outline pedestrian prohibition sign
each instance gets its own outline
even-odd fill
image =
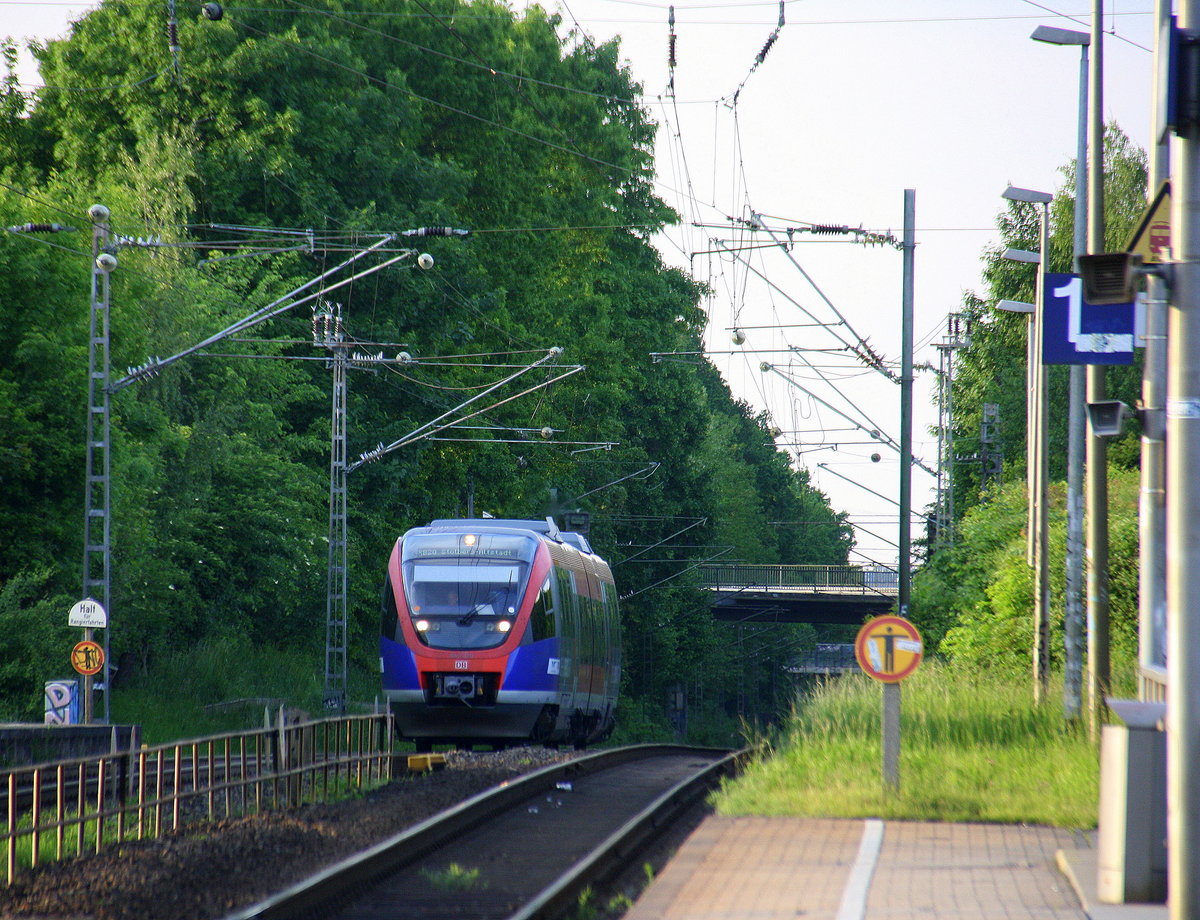
[[[913,624],[901,617],[888,615],[869,620],[859,631],[855,644],[856,658],[861,668],[872,678],[885,683],[897,683],[912,674],[920,663],[923,653],[923,645],[919,633]]]
[[[94,675],[102,669],[104,664],[104,653],[102,647],[96,642],[89,640],[78,642],[73,648],[71,654],[71,662],[76,671],[86,676]]]

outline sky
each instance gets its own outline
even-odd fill
[[[915,190],[914,363],[937,367],[948,315],[960,309],[964,291],[980,291],[981,254],[999,241],[995,225],[1008,184],[1054,193],[1064,185],[1060,169],[1076,156],[1080,50],[1030,41],[1038,24],[1089,32],[1091,3],[1078,0],[784,0],[782,29],[778,1],[674,3],[675,68],[668,68],[669,4],[653,0],[542,0],[596,42],[620,36],[622,57],[643,89],[645,104],[658,126],[658,192],[683,218],[656,241],[665,259],[710,285],[706,348],[738,397],[769,413],[780,444],[855,525],[856,561],[897,562],[899,454],[884,442],[900,440],[900,387],[844,353],[844,342],[862,338],[898,372],[901,353],[902,256],[893,246],[865,246],[807,232],[813,225],[838,225],[901,237],[905,188]],[[1104,0],[1104,113],[1144,149],[1149,142],[1154,0]],[[0,34],[42,38],[65,35],[71,20],[96,4],[53,0],[0,0]],[[937,466],[936,374],[918,370],[915,386],[914,454],[930,468]],[[936,480],[918,467],[911,474],[916,513],[935,499]],[[794,228],[790,253],[772,243],[767,233],[739,230],[756,216],[783,239]],[[1001,428],[1023,426],[1023,419],[1001,419]],[[687,361],[688,355],[629,359]],[[25,58],[22,80],[38,79]],[[181,16],[198,2],[176,0]],[[755,61],[778,27],[767,53]],[[882,432],[875,442],[862,429]]]

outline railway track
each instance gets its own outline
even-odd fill
[[[320,917],[335,920],[376,920],[401,916],[415,920],[499,918],[527,920],[555,918],[576,902],[585,888],[601,885],[638,860],[638,853],[705,796],[721,777],[737,771],[743,754],[679,746],[645,745],[603,752],[544,769],[477,796],[260,903],[231,915],[225,920],[295,920]]]

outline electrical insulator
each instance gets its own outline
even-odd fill
[[[816,235],[844,235],[850,232],[848,226],[814,224],[810,229],[810,232]]]
[[[771,34],[756,57],[756,64],[761,64],[778,37],[778,32],[776,31]]]
[[[73,232],[75,228],[54,223],[46,223],[31,222],[6,228],[8,232],[21,233]]]
[[[398,235],[406,237],[466,237],[470,235],[470,230],[448,227],[423,227],[404,231]]]
[[[670,73],[669,86],[672,92],[674,88],[674,70],[676,66],[676,37],[674,29],[675,23],[674,5],[670,5],[668,15],[669,33],[668,64]]]

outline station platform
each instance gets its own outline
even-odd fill
[[[867,820],[710,816],[699,826],[623,918],[629,920],[926,920],[937,917],[949,920],[1168,920],[1166,905],[1098,905],[1095,896],[1095,851],[1092,835],[1046,827]]]

